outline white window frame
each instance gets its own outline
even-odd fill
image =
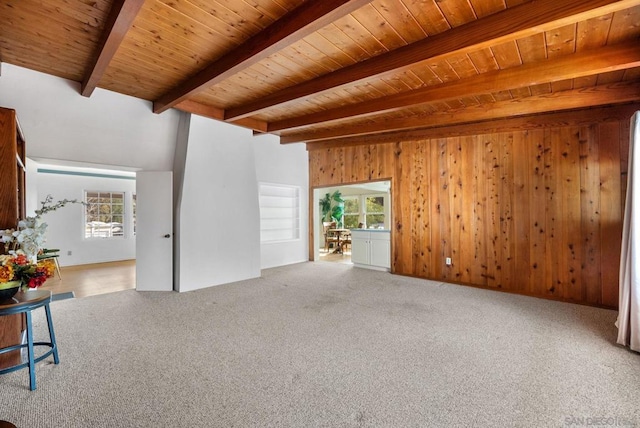
[[[388,199],[385,194],[362,194],[362,207],[363,219],[364,227],[369,228],[370,226],[367,221],[367,215],[376,215],[381,214],[385,217],[383,223],[384,225],[388,224],[388,209],[387,207]],[[383,198],[383,212],[367,212],[367,198],[371,198],[376,198],[380,197]]]
[[[89,240],[102,239],[125,239],[125,226],[127,221],[126,216],[127,211],[126,196],[126,192],[120,191],[110,191],[88,190],[84,190],[84,197],[85,207],[83,215],[83,239]],[[113,198],[113,194],[122,195],[122,213],[117,215],[122,216],[121,229],[121,234],[113,235],[113,225],[109,226],[108,231],[106,224],[113,223],[113,211],[110,215],[112,221],[106,223],[103,227],[105,230],[105,236],[96,236],[93,231],[90,236],[87,236],[87,227],[89,223],[87,217],[87,212],[89,208],[93,204],[88,202],[88,194],[97,193],[98,195],[109,194],[111,199],[110,205],[112,205]]]
[[[261,243],[272,243],[298,241],[301,239],[301,187],[282,184],[259,182],[260,231],[260,237]]]
[[[358,216],[358,222],[356,223],[359,223],[362,217],[362,200],[359,195],[350,195],[348,196],[342,196],[342,198],[345,202],[345,207],[347,206],[346,202],[348,199],[352,199],[357,201],[358,205],[358,212],[349,212],[343,211],[343,213],[342,224],[345,225],[345,218],[347,215],[352,216]]]

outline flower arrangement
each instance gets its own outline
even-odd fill
[[[54,262],[50,259],[42,260],[32,264],[24,253],[15,255],[6,254],[0,256],[0,288],[13,288],[21,285],[26,288],[36,288],[42,285],[47,279],[53,275],[55,267]]]
[[[25,254],[28,259],[32,261],[36,259],[38,252],[45,240],[45,235],[47,224],[43,223],[38,224],[37,219],[40,217],[28,217],[19,221],[16,229],[8,229],[0,232],[0,238],[5,246],[5,252],[10,254],[20,252]]]
[[[53,198],[49,194],[41,204],[41,208],[35,211],[36,215],[19,221],[15,229],[0,230],[0,240],[4,245],[4,254],[0,255],[0,290],[17,287],[21,285],[26,288],[36,288],[43,284],[46,279],[52,276],[55,268],[54,262],[50,259],[38,261],[37,256],[42,250],[42,246],[45,241],[46,223],[40,221],[42,215],[48,212],[56,210],[70,203],[85,203],[66,199],[53,203]]]

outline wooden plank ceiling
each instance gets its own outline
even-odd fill
[[[87,97],[98,87],[151,101],[156,114],[173,107],[280,136],[282,142],[346,143],[387,136],[391,139],[406,133],[508,117],[640,101],[640,0],[261,0],[0,0],[0,61],[80,82],[80,93]]]

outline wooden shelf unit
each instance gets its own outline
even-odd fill
[[[24,136],[18,122],[15,110],[0,107],[0,229],[15,228],[19,220],[26,216],[26,200],[25,196],[26,174],[25,166],[26,144]],[[23,314],[0,317],[0,347],[20,343],[24,324]],[[14,351],[0,356],[0,368],[15,365],[20,359],[20,351]],[[4,253],[4,248],[0,246],[0,253]]]

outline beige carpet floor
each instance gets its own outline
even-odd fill
[[[25,428],[58,427],[549,427],[601,425],[616,426],[640,426],[640,355],[615,345],[614,311],[415,279],[328,263],[305,263],[263,271],[262,278],[186,293],[140,293],[131,290],[83,298],[56,301],[51,304],[60,352],[60,365],[53,365],[50,358],[37,365],[38,390],[29,392],[27,370],[0,375],[0,418]],[[36,329],[44,336],[44,315],[35,314]]]

